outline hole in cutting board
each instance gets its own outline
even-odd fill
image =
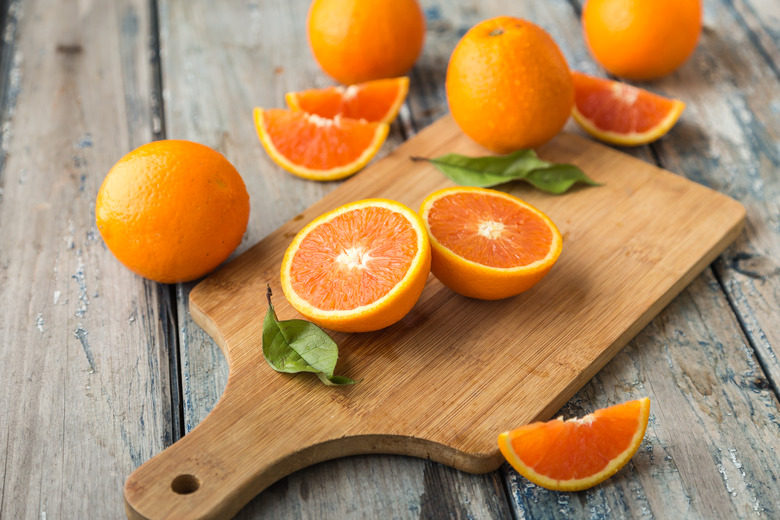
[[[200,486],[200,481],[196,476],[188,474],[181,474],[173,479],[171,483],[171,488],[173,492],[182,495],[191,494],[198,490]]]

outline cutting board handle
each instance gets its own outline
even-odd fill
[[[282,412],[270,422],[274,431],[258,431],[256,405],[251,399],[231,397],[242,392],[232,391],[230,381],[223,397],[207,417],[191,432],[135,470],[126,480],[124,490],[125,508],[128,519],[207,519],[232,517],[248,502],[261,491],[283,477],[306,466],[344,454],[344,443],[349,441],[343,431],[312,431],[308,445],[290,442],[287,436],[291,428],[300,427],[300,418]]]

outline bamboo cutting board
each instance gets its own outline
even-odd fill
[[[341,352],[336,373],[363,381],[350,387],[326,387],[312,374],[287,375],[274,372],[262,358],[261,339],[266,285],[270,283],[279,320],[301,317],[286,302],[279,284],[279,269],[284,251],[297,231],[318,215],[344,203],[373,196],[395,199],[416,210],[427,194],[452,184],[428,163],[411,163],[409,155],[432,157],[451,152],[483,156],[486,152],[461,134],[450,117],[444,117],[296,217],[192,290],[189,303],[193,319],[214,338],[229,361],[229,380],[221,400],[203,422],[181,440],[137,469],[125,482],[125,506],[129,518],[220,518],[234,514],[251,498],[277,480],[305,466],[341,456],[370,453],[393,453],[428,458],[468,472],[488,472],[502,464],[496,441],[498,433],[532,421],[548,419],[658,313],[740,233],[746,212],[739,203],[721,194],[609,148],[574,135],[562,134],[538,151],[545,159],[574,163],[604,186],[575,189],[562,196],[545,195],[518,182],[502,187],[549,214],[564,236],[563,254],[548,276],[533,289],[514,298],[491,302],[469,299],[451,292],[431,276],[418,304],[401,322],[378,332],[359,334],[331,333]]]

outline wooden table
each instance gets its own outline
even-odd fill
[[[310,56],[305,35],[306,0],[132,0],[98,1],[11,0],[3,3],[0,66],[0,338],[0,518],[124,518],[122,486],[132,470],[194,428],[218,401],[227,379],[226,363],[213,341],[191,321],[187,306],[191,284],[162,285],[139,278],[118,263],[104,245],[94,223],[95,194],[107,171],[125,152],[156,138],[197,140],[222,152],[243,174],[252,202],[249,228],[237,255],[339,185],[303,181],[280,170],[263,152],[252,125],[251,108],[283,106],[283,92],[331,84]],[[506,465],[494,473],[472,476],[426,460],[395,456],[364,456],[339,459],[296,472],[260,494],[239,513],[238,518],[780,518],[780,412],[778,405],[780,366],[775,350],[780,338],[780,5],[774,0],[705,0],[704,29],[696,54],[676,74],[644,86],[689,103],[680,123],[662,141],[627,152],[737,198],[747,207],[747,226],[734,245],[707,269],[560,411],[568,417],[646,394],[653,402],[650,424],[640,451],[618,475],[589,491],[557,494],[532,485]],[[423,0],[429,28],[424,53],[411,73],[411,92],[382,154],[447,112],[443,85],[448,56],[460,36],[477,21],[503,13],[523,17],[542,25],[556,39],[573,69],[604,74],[588,55],[579,30],[580,1]]]

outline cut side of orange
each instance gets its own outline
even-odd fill
[[[409,312],[420,297],[430,271],[431,253],[424,225],[418,215],[401,203],[385,199],[368,199],[344,205],[316,218],[299,232],[285,252],[281,269],[281,283],[284,293],[291,305],[310,321],[329,329],[346,332],[363,332],[381,329],[399,321]]]
[[[299,111],[255,108],[254,113],[255,126],[259,137],[265,149],[274,162],[291,173],[307,179],[325,181],[341,179],[353,174],[365,166],[377,153],[387,137],[389,126],[385,123],[370,122],[337,116],[331,119]]]
[[[482,188],[463,187],[441,189],[427,197],[421,207],[420,213],[428,231],[432,252],[432,272],[446,286],[464,296],[490,300],[500,299],[516,295],[534,286],[547,274],[561,253],[562,237],[554,223],[542,212],[518,198],[500,191]]]
[[[685,107],[682,101],[657,95],[643,89],[620,82],[591,76],[574,71],[572,75],[575,88],[575,103],[572,114],[577,123],[589,134],[607,143],[625,146],[636,146],[646,144],[658,139],[667,133],[677,122]]]
[[[644,398],[598,410],[580,419],[563,420],[559,418],[546,422],[537,422],[500,434],[498,438],[499,449],[513,468],[530,481],[548,489],[563,491],[577,491],[589,488],[611,477],[630,460],[639,448],[645,433],[649,418],[650,399]]]
[[[377,80],[349,86],[338,86],[287,93],[285,97],[288,106],[293,110],[298,110],[318,115],[327,118],[333,118],[338,115],[355,119],[363,119],[370,122],[380,122],[391,123],[396,117],[408,93],[409,85],[408,77],[393,78]]]

